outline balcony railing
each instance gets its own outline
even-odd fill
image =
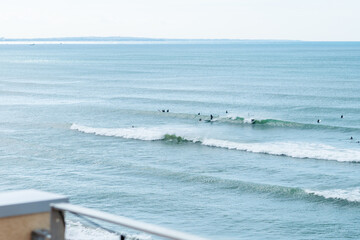
[[[65,240],[65,225],[64,212],[69,212],[74,214],[88,217],[100,220],[122,226],[139,231],[169,239],[176,240],[207,240],[204,238],[185,233],[150,224],[138,221],[128,218],[111,214],[104,212],[83,207],[66,203],[59,203],[55,204],[51,204],[51,240]],[[121,239],[125,239],[125,236],[121,235]]]

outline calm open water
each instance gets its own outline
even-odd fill
[[[213,239],[360,239],[360,73],[360,43],[289,42],[165,43],[160,44],[74,45],[0,45],[0,191],[34,188],[68,195],[73,203],[188,232]],[[71,217],[68,239],[117,239],[99,230],[86,227]]]

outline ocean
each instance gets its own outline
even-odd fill
[[[170,42],[165,41],[158,43],[149,42],[114,44],[0,44],[0,191],[6,191],[32,188],[67,195],[72,203],[116,214],[213,239],[360,239],[360,42],[234,41]],[[68,216],[67,239],[118,239],[115,235],[88,225],[74,216]],[[151,239],[149,235],[141,234],[139,239]]]

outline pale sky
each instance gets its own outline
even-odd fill
[[[324,41],[360,41],[360,0],[0,0],[0,37],[11,38],[60,37],[99,36],[147,37],[158,38],[206,38],[217,39],[221,38],[236,39],[278,39]]]

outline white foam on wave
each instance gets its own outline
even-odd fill
[[[244,116],[242,115],[241,115],[233,113],[228,113],[224,115],[217,117],[220,119],[226,119],[224,120],[228,119],[235,120],[239,118],[244,118],[240,116]]]
[[[242,117],[246,115],[232,114],[226,114],[225,116],[221,116],[220,115],[219,120],[231,120],[235,121],[236,120],[242,119],[243,123],[252,124],[253,122],[253,120],[262,121],[260,120],[264,120],[267,118],[258,118],[260,117],[255,118],[252,116]]]
[[[157,129],[141,128],[95,128],[73,124],[72,123],[71,129],[80,131],[81,132],[93,134],[97,135],[106,136],[119,137],[128,139],[151,140],[159,140],[163,139],[164,135],[162,132]]]
[[[252,123],[253,119],[254,118],[244,118],[244,123]]]
[[[333,199],[346,200],[350,202],[360,202],[360,188],[353,188],[351,189],[342,189],[322,190],[317,191],[311,190],[305,190],[306,193],[315,195],[323,197],[327,199]]]
[[[234,119],[238,116],[236,114],[228,113],[226,114],[218,117],[221,119]]]
[[[72,124],[71,129],[86,133],[104,136],[108,136],[149,141],[160,140],[164,139],[166,134],[173,134],[191,142],[199,143],[205,146],[223,148],[233,150],[245,151],[249,152],[291,157],[296,158],[307,158],[327,160],[333,160],[341,162],[360,162],[360,150],[344,149],[338,148],[328,145],[316,143],[296,142],[274,142],[252,143],[245,143],[201,137],[202,136],[193,136],[197,134],[192,129],[164,127],[152,128],[95,128],[73,124]]]
[[[118,240],[120,239],[119,235],[112,233],[100,228],[93,228],[85,226],[79,222],[67,221],[67,223],[65,237],[66,240]],[[152,240],[150,239],[152,239],[150,235],[142,234],[125,234],[127,239]]]
[[[200,143],[203,145],[222,148],[245,151],[256,153],[262,153],[266,154],[287,156],[297,158],[308,158],[328,160],[342,161],[353,162],[360,162],[360,151],[356,150],[335,148],[335,147],[323,144],[310,143],[296,142],[283,142],[261,143],[241,143],[215,139],[205,139]]]
[[[71,222],[67,224],[65,236],[66,240],[106,240],[118,240],[119,236],[115,234],[109,232],[102,229],[85,227],[85,226],[78,222]]]
[[[119,137],[129,139],[135,139],[148,141],[163,140],[166,134],[174,134],[179,136],[179,132],[183,133],[180,135],[186,137],[183,137],[190,141],[196,140],[188,136],[189,130],[184,128],[178,128],[174,129],[164,126],[165,127],[144,128],[146,127],[126,128],[95,128],[74,124],[72,124],[70,128],[81,132],[87,133],[104,136]]]

